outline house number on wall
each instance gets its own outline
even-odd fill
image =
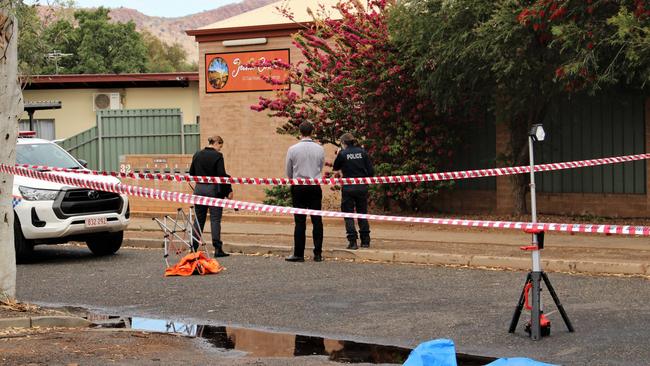
[[[131,173],[131,165],[129,164],[120,164],[120,173],[124,173],[126,174]]]

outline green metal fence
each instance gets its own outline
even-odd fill
[[[453,158],[454,164],[451,170],[468,170],[496,168],[496,125],[493,117],[488,116],[485,121],[481,123],[477,123],[466,126],[460,137],[460,142],[457,149],[457,155]],[[496,177],[482,177],[484,178],[456,180],[455,182],[454,189],[465,190],[496,190]]]
[[[86,160],[90,169],[98,170],[117,171],[119,167],[120,156],[130,154],[180,154],[193,153],[199,148],[199,125],[183,125],[181,109],[133,109],[129,110],[115,110],[97,111],[97,126],[60,142],[61,146],[77,158]]]
[[[546,134],[545,142],[535,143],[535,162],[539,164],[645,153],[645,95],[619,92],[593,96],[583,95],[553,103],[543,123]],[[541,173],[536,174],[536,187],[539,192],[558,193],[601,193],[646,194],[646,160],[628,163]],[[493,167],[496,148],[496,136],[493,122],[480,126],[470,126],[469,132],[462,139],[465,149],[459,148],[459,152],[454,161],[453,170],[483,169]],[[455,189],[496,189],[496,178],[483,178],[470,180],[458,180]]]
[[[582,96],[556,103],[550,110],[544,123],[546,138],[544,142],[535,144],[535,162],[539,164],[546,163],[645,153],[645,118],[644,107],[646,96],[635,94],[618,93],[614,95]],[[646,194],[646,160],[628,163],[541,173],[536,175],[538,191],[558,193],[603,193]]]

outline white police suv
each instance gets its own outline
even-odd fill
[[[119,194],[69,186],[62,184],[15,175],[13,184],[14,234],[17,263],[28,261],[36,244],[58,244],[73,241],[84,241],[94,255],[108,255],[117,252],[122,245],[123,233],[129,222],[130,213],[127,196]],[[55,143],[45,140],[26,137],[34,134],[20,132],[16,148],[16,163],[52,167],[85,170],[85,162],[77,160]],[[118,178],[112,177],[57,172],[57,174],[79,177],[84,179],[110,183],[119,183]]]

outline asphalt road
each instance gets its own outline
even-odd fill
[[[35,263],[18,266],[17,299],[44,305],[67,305],[83,307],[107,314],[155,318],[204,324],[237,326],[398,346],[413,347],[424,341],[437,338],[449,338],[455,341],[458,352],[491,357],[529,357],[540,361],[570,365],[643,365],[650,360],[650,288],[648,279],[550,274],[550,278],[576,329],[576,333],[568,333],[546,290],[543,294],[543,300],[552,323],[552,335],[536,342],[530,340],[523,331],[524,313],[515,334],[508,334],[507,329],[525,277],[525,272],[490,271],[426,266],[343,262],[337,261],[289,263],[277,257],[247,256],[235,255],[219,261],[228,269],[218,275],[163,278],[162,250],[149,249],[123,249],[117,255],[105,258],[93,258],[85,247],[56,246],[38,248]]]

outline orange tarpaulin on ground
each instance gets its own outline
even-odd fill
[[[221,266],[215,259],[209,258],[201,251],[194,253],[190,253],[185,256],[175,265],[166,269],[164,276],[190,276],[194,274],[204,275],[209,274],[218,273],[225,269],[225,267]]]

